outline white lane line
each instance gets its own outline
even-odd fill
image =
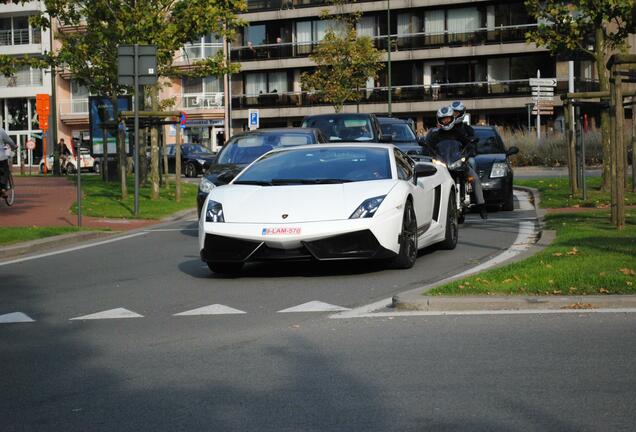
[[[0,266],[4,266],[8,265],[32,260],[66,253],[102,245],[119,241],[147,234],[144,232],[140,232],[132,234],[88,244],[81,245],[64,249],[41,254],[19,258],[12,260],[8,261],[0,262]]]
[[[186,231],[198,231],[198,228],[182,229],[176,228],[174,229],[145,229],[144,232],[149,232],[147,233],[154,232],[167,232]]]
[[[543,309],[511,310],[486,310],[464,311],[419,311],[387,312],[363,313],[352,316],[342,316],[342,314],[332,316],[329,318],[361,318],[419,316],[482,316],[505,315],[526,315],[549,314],[577,314],[600,313],[636,313],[636,308],[599,308],[597,309]]]
[[[74,318],[70,318],[69,320],[88,320],[111,319],[118,319],[137,318],[141,318],[144,316],[131,311],[124,308],[116,308],[114,309],[108,310]]]
[[[0,315],[0,324],[17,323],[36,322],[31,318],[22,312],[14,312],[11,313]]]
[[[470,275],[497,265],[527,250],[534,242],[534,238],[537,234],[534,223],[523,221],[519,225],[517,237],[514,242],[509,248],[498,255],[483,263],[458,274],[444,279],[435,283],[435,285],[440,285],[462,277]],[[336,314],[330,316],[330,318],[355,318],[365,316],[377,316],[370,313],[374,311],[392,305],[392,298],[387,298],[376,302],[347,311]],[[427,288],[425,286],[416,289]]]
[[[184,316],[207,315],[214,315],[237,314],[245,314],[246,312],[223,305],[219,304],[214,304],[174,314],[173,316]]]
[[[278,313],[286,313],[309,312],[330,312],[345,311],[349,311],[350,309],[339,306],[326,303],[318,301],[311,301],[303,304],[278,311]]]

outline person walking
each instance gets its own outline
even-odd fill
[[[11,155],[10,151],[14,151],[17,149],[17,145],[14,142],[9,136],[4,129],[0,127],[0,197],[6,197],[6,190],[10,172],[10,168],[8,159]],[[9,149],[6,148],[8,145]]]

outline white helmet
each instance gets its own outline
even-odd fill
[[[448,131],[452,129],[455,125],[455,121],[454,110],[449,106],[440,108],[437,112],[437,126],[441,129]]]
[[[453,110],[455,113],[455,124],[460,124],[463,122],[466,110],[466,109],[462,102],[460,101],[453,101],[450,106]]]

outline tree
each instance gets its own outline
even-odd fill
[[[59,50],[44,57],[16,57],[0,56],[0,72],[6,75],[14,73],[17,67],[24,64],[53,65],[67,69],[79,83],[85,85],[91,93],[115,98],[129,90],[118,84],[117,69],[117,46],[121,44],[151,44],[157,46],[157,72],[160,77],[201,77],[236,72],[239,65],[227,65],[222,53],[193,63],[186,70],[173,66],[174,54],[187,43],[209,33],[230,38],[234,37],[236,30],[243,23],[236,14],[246,10],[245,0],[226,0],[222,2],[214,2],[207,0],[93,0],[89,2],[82,0],[44,0],[45,12],[32,20],[34,24],[43,28],[50,28],[54,19],[61,28],[56,34],[56,38],[61,44]]]
[[[340,14],[335,17],[335,25],[327,29],[324,37],[315,52],[310,55],[310,59],[316,64],[315,72],[303,73],[301,77],[302,87],[307,91],[315,92],[319,100],[332,104],[336,112],[340,112],[345,102],[358,102],[361,98],[359,88],[365,88],[368,78],[377,78],[377,73],[383,66],[381,62],[381,52],[374,47],[372,39],[367,36],[358,36],[356,29],[356,23],[360,15],[359,13],[345,15]],[[328,17],[327,13],[323,12],[323,19]]]
[[[634,6],[634,0],[526,0],[525,4],[530,14],[540,22],[537,29],[527,33],[525,37],[528,41],[547,48],[554,54],[564,54],[587,53],[596,63],[600,91],[609,91],[609,73],[605,66],[612,52],[624,49],[629,31],[633,28],[632,13]],[[603,190],[608,190],[610,186],[610,126],[609,111],[601,110],[601,126],[603,150]]]

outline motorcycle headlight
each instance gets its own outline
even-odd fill
[[[209,200],[207,206],[205,217],[205,222],[225,222],[224,217],[222,204],[213,200]]]
[[[375,213],[383,201],[386,195],[372,198],[366,200],[351,214],[350,219],[362,218],[366,218],[373,217]]]
[[[206,161],[207,160],[201,159],[196,159],[197,162],[201,165],[205,165]]]
[[[490,178],[498,178],[506,176],[507,172],[507,163],[497,162],[493,163],[492,170],[491,168]]]
[[[448,167],[449,170],[454,170],[459,168],[464,164],[466,159],[464,158],[462,158],[454,162],[450,165]]]
[[[209,193],[212,189],[216,187],[216,185],[205,177],[203,177],[199,185],[199,190],[203,193]]]

